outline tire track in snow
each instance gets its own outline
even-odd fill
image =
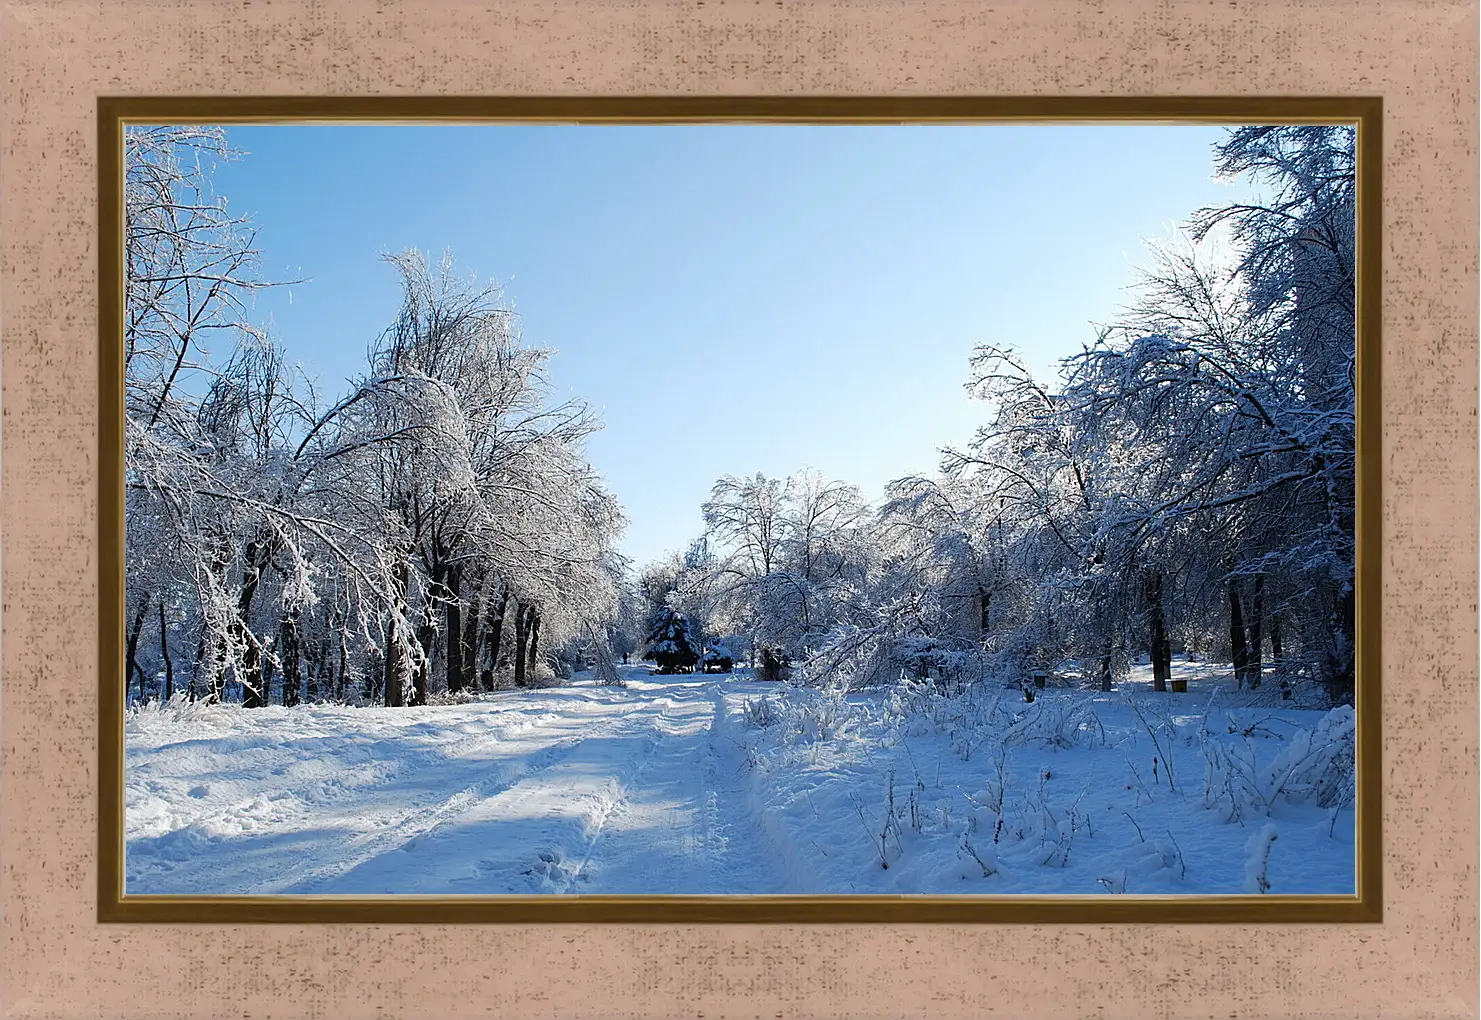
[[[726,698],[726,688],[717,682],[709,692],[713,708],[713,716],[706,747],[707,787],[711,792],[709,805],[711,838],[717,845],[716,857],[725,863],[730,885],[726,892],[765,894],[782,894],[794,892],[784,857],[771,839],[754,808],[750,777],[744,774],[749,766],[736,754],[722,750],[716,741],[723,739],[741,749],[745,746],[729,733],[734,725]]]
[[[266,762],[284,783],[318,782],[306,796],[303,787],[262,788],[248,802],[227,801],[218,812],[247,807],[267,813],[251,821],[256,838],[225,855],[235,836],[197,855],[185,844],[218,840],[209,823],[188,825],[180,847],[142,855],[142,865],[180,863],[189,869],[145,871],[144,891],[320,894],[529,892],[532,882],[543,893],[747,893],[781,891],[774,856],[744,801],[743,779],[728,774],[737,759],[718,744],[729,732],[723,684],[681,680],[623,692],[554,692],[531,703],[439,717],[436,711],[391,728],[369,716],[370,729],[346,733],[347,755],[288,757]],[[181,877],[189,877],[190,889],[170,889]]]
[[[496,708],[475,718],[483,731],[467,732],[472,720],[463,721],[456,736],[430,744],[419,743],[414,734],[429,727],[429,720],[412,715],[374,730],[356,732],[346,740],[329,725],[334,719],[321,718],[289,740],[266,741],[252,729],[269,729],[275,721],[255,714],[244,719],[246,733],[192,731],[189,737],[155,744],[140,743],[141,734],[127,733],[126,793],[132,798],[154,798],[169,791],[169,779],[189,775],[190,797],[208,797],[214,787],[240,793],[205,812],[172,810],[169,804],[161,804],[163,816],[174,823],[157,832],[158,822],[142,831],[130,823],[129,843],[145,842],[195,822],[228,819],[269,801],[304,818],[392,787],[406,776],[422,775],[489,745],[490,741],[504,742],[559,717],[545,707]],[[345,742],[329,756],[307,752],[285,760],[281,754],[336,737]],[[199,755],[217,767],[210,771],[200,771],[196,760]],[[250,763],[254,757],[265,757],[257,774]],[[385,754],[382,746],[390,739],[397,753]],[[166,782],[152,780],[157,771]]]
[[[496,840],[489,841],[507,854],[501,859],[498,852],[478,862],[469,873],[449,881],[463,887],[531,879],[546,892],[563,893],[575,883],[586,881],[586,867],[610,819],[618,812],[666,739],[662,727],[654,725],[671,700],[662,698],[622,706],[625,710],[585,720],[593,732],[582,737],[582,744],[553,768],[544,769],[471,809],[472,826],[486,826],[491,835],[503,823],[518,822],[535,826],[535,830],[512,847]],[[507,850],[534,856],[509,859]],[[637,727],[624,724],[637,717]]]
[[[681,696],[660,696],[652,719],[658,738],[640,763],[623,775],[620,795],[603,811],[576,867],[555,891],[567,892],[576,881],[590,881],[584,892],[652,894],[658,892],[689,894],[760,893],[783,891],[766,847],[747,812],[739,790],[722,783],[722,763],[715,744],[724,707],[723,687],[717,680],[692,687]]]
[[[367,717],[373,728],[353,735],[350,755],[307,756],[264,763],[263,773],[291,782],[300,769],[321,773],[311,795],[290,786],[276,789],[241,780],[230,783],[251,795],[229,799],[204,814],[176,819],[177,824],[159,835],[131,839],[126,847],[127,887],[131,892],[174,894],[198,892],[239,894],[332,893],[337,879],[378,858],[407,846],[490,797],[559,762],[577,749],[583,739],[558,696],[543,704],[470,706],[474,710],[454,724],[457,731],[428,746],[418,738],[435,730],[436,711],[396,719],[393,725]],[[158,752],[177,753],[180,746],[216,739],[211,735],[135,749],[134,756],[156,761]],[[223,829],[242,827],[243,837],[253,842],[232,855],[215,852]],[[325,733],[316,725],[307,736],[269,746],[288,751]],[[627,701],[605,705],[619,719],[639,709]],[[392,740],[393,753],[372,757],[365,749]],[[273,721],[242,717],[255,728]],[[244,739],[251,747],[255,738],[249,730]],[[225,835],[228,847],[240,837]]]
[[[495,765],[493,774],[485,773],[444,800],[414,812],[393,824],[392,829],[360,838],[355,847],[361,851],[354,860],[332,864],[306,882],[295,885],[292,892],[334,892],[323,887],[396,851],[410,851],[425,839],[436,839],[439,829],[477,813],[487,814],[491,805],[520,799],[520,791],[537,788],[541,777],[579,758],[595,734],[576,732],[530,754],[498,759],[470,759],[469,769],[485,770]],[[582,730],[595,719],[620,722],[642,711],[642,706],[619,702],[603,704],[612,711],[578,720],[575,727]],[[521,733],[555,722],[571,725],[572,719],[555,712],[541,713],[538,720],[517,726]],[[459,775],[467,774],[468,769],[459,769]]]
[[[586,870],[590,864],[609,821],[626,807],[633,790],[637,787],[652,764],[660,748],[668,742],[672,734],[659,725],[655,727],[658,737],[645,738],[643,755],[631,769],[631,775],[617,779],[617,786],[613,799],[602,806],[589,830],[589,836],[580,861],[571,872],[559,891],[566,892],[574,882],[587,880]],[[654,723],[662,723],[664,712],[661,707]]]
[[[500,765],[490,775],[465,787],[438,803],[406,814],[388,828],[372,834],[358,836],[338,845],[342,849],[339,860],[314,870],[283,892],[308,893],[332,891],[323,888],[360,866],[383,855],[405,849],[446,822],[468,812],[478,804],[526,780],[531,776],[554,767],[578,750],[583,741],[582,736],[565,737],[529,757],[516,757],[490,762],[478,762],[478,766]]]

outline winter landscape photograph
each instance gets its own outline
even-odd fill
[[[124,602],[121,640],[126,894],[511,896],[570,895],[1260,896],[1356,894],[1356,131],[1351,125],[1009,124],[131,124],[124,130]]]

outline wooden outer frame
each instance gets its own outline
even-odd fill
[[[99,603],[98,918],[99,922],[296,923],[825,923],[996,922],[1026,924],[1382,922],[1380,652],[1381,608],[1381,237],[1382,99],[1375,97],[390,97],[283,97],[100,97],[97,104],[99,247]],[[642,896],[232,896],[124,895],[124,617],[123,130],[128,123],[366,123],[841,123],[864,124],[1030,122],[1051,123],[1352,124],[1357,129],[1356,544],[1356,894],[1348,896],[924,896],[849,896],[656,895]]]

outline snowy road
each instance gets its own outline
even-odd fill
[[[253,711],[204,707],[193,721],[136,718],[129,723],[127,779],[127,890],[131,893],[643,893],[787,892],[743,803],[745,787],[736,747],[716,731],[725,696],[721,681],[682,677],[663,683],[631,677],[627,689],[583,686],[513,694],[463,706],[398,710],[327,707]],[[725,687],[749,688],[727,677]]]
[[[1118,692],[1046,690],[1034,702],[987,686],[953,699],[917,690],[838,695],[726,677],[649,677],[646,667],[625,668],[626,688],[583,682],[551,689],[499,693],[468,704],[392,709],[313,705],[261,708],[183,704],[131,713],[126,725],[126,892],[133,894],[447,894],[1088,893],[1219,894],[1249,892],[1256,872],[1277,892],[1351,894],[1355,877],[1351,709],[1328,712],[1282,707],[1278,694],[1217,690],[1219,670],[1179,662],[1191,694],[1155,693],[1142,666]],[[1251,841],[1269,826],[1279,840]]]

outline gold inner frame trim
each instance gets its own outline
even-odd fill
[[[1382,100],[1377,97],[1145,97],[1067,96],[1009,97],[673,96],[425,97],[118,97],[97,100],[99,361],[98,478],[99,593],[97,918],[101,922],[216,923],[891,923],[1141,924],[1236,923],[1350,923],[1382,921],[1381,760],[1381,392]],[[650,124],[701,123],[889,124],[1026,122],[1104,124],[1353,124],[1357,129],[1356,544],[1356,894],[1351,896],[889,895],[416,896],[222,896],[124,895],[124,618],[123,131],[127,124],[365,124],[477,123]]]

